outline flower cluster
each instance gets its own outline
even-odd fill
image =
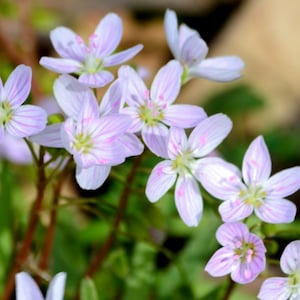
[[[149,87],[137,70],[128,65],[122,65],[114,75],[110,67],[123,64],[140,52],[144,46],[138,45],[115,53],[122,36],[122,21],[118,15],[110,12],[102,19],[86,45],[81,37],[66,27],[58,27],[51,32],[50,39],[60,58],[42,57],[39,63],[44,67],[60,74],[53,84],[53,92],[61,113],[59,120],[47,122],[47,113],[40,107],[30,104],[22,105],[29,96],[31,79],[31,69],[21,64],[11,73],[4,86],[0,80],[0,153],[5,153],[5,146],[9,138],[30,142],[47,148],[62,148],[62,161],[68,159],[75,164],[75,179],[82,189],[93,190],[99,188],[109,176],[112,167],[124,163],[128,157],[141,155],[145,148],[162,160],[154,166],[146,183],[145,194],[150,202],[157,202],[175,185],[174,197],[177,210],[186,226],[198,226],[203,213],[202,187],[212,196],[222,200],[219,210],[223,223],[216,232],[216,239],[222,246],[210,259],[204,269],[211,275],[217,277],[230,274],[233,281],[243,284],[253,281],[266,267],[266,250],[261,232],[254,232],[247,226],[247,219],[254,213],[262,222],[275,224],[293,222],[296,215],[296,204],[285,198],[300,189],[300,167],[292,167],[271,176],[271,161],[269,152],[263,137],[259,136],[252,141],[244,156],[241,171],[234,165],[219,157],[211,156],[213,152],[231,132],[232,124],[230,118],[222,113],[208,116],[202,107],[195,105],[175,103],[182,87],[190,80],[196,77],[225,82],[239,78],[245,63],[237,56],[207,58],[208,47],[198,32],[183,24],[178,27],[175,11],[167,10],[164,21],[167,42],[174,58],[159,69]],[[299,299],[300,292],[299,265],[300,241],[295,241],[288,245],[281,258],[281,268],[288,278],[270,278],[265,281],[258,295],[259,299]],[[18,300],[43,299],[42,293],[28,273],[23,272],[16,275],[16,295]],[[65,274],[61,273],[55,276],[49,287],[46,299],[63,299]],[[96,89],[106,87],[106,91],[100,100]]]

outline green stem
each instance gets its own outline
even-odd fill
[[[229,300],[232,293],[236,285],[234,281],[233,282],[229,276],[229,282],[227,288],[223,297],[222,300]]]

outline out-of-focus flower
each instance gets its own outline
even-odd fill
[[[271,161],[268,149],[262,136],[258,136],[250,145],[245,154],[243,161],[242,172],[235,166],[219,158],[207,158],[206,161],[199,170],[197,175],[205,189],[215,197],[225,201],[219,206],[219,211],[224,222],[230,222],[242,220],[252,214],[253,211],[262,220],[269,223],[288,223],[294,220],[296,212],[296,208],[295,204],[283,198],[297,191],[300,187],[300,167],[295,167],[284,170],[270,177],[271,171]]]
[[[289,276],[287,277],[272,277],[265,280],[262,285],[258,295],[258,299],[263,300],[296,300],[300,299],[300,240],[290,242],[286,247],[282,254],[280,261],[280,265],[283,272]]]
[[[247,226],[243,223],[237,222],[227,223],[221,225],[216,232],[216,237],[218,241],[223,247],[216,251],[214,255],[210,259],[204,269],[213,277],[218,277],[230,274],[233,281],[241,284],[245,284],[251,282],[265,269],[266,261],[265,254],[266,250],[262,240],[257,236],[249,231]]]
[[[45,128],[47,120],[47,113],[41,108],[34,105],[22,105],[30,93],[32,72],[30,67],[23,65],[18,65],[8,78],[4,86],[0,78],[0,143],[3,143],[3,137],[5,133],[18,138],[28,137],[41,131]]]
[[[64,295],[65,284],[66,278],[66,273],[61,272],[55,275],[50,284],[47,291],[46,299],[42,294],[37,284],[29,274],[25,272],[21,272],[16,274],[16,300],[62,300]]]
[[[31,138],[32,141],[45,146],[52,147],[65,148],[73,157],[76,164],[76,179],[81,188],[88,189],[96,189],[101,186],[108,176],[112,166],[120,164],[124,162],[127,156],[140,154],[143,150],[143,146],[137,137],[127,134],[127,130],[131,124],[131,120],[127,115],[118,113],[119,107],[122,102],[120,93],[116,87],[119,82],[115,82],[108,90],[104,97],[100,108],[92,91],[87,87],[80,83],[74,78],[68,75],[63,75],[58,78],[54,84],[54,93],[60,107],[67,116],[67,118],[63,123],[59,123],[48,126],[43,132]]]
[[[50,32],[50,38],[54,48],[61,58],[42,57],[40,61],[41,65],[48,69],[61,74],[71,73],[75,73],[79,75],[78,80],[88,86],[93,88],[102,87],[112,81],[114,77],[112,73],[106,69],[121,64],[130,59],[134,56],[142,49],[143,45],[137,45],[121,52],[114,53],[120,42],[122,35],[123,28],[121,18],[117,15],[113,13],[108,13],[99,23],[95,31],[89,38],[89,44],[87,47],[82,38],[70,29],[65,27],[58,27]]]
[[[171,127],[167,147],[167,159],[157,164],[153,169],[148,180],[146,187],[146,195],[151,202],[155,202],[161,198],[174,184],[177,178],[175,190],[175,203],[180,216],[185,223],[189,226],[197,226],[202,216],[203,205],[202,198],[195,176],[199,163],[203,157],[207,155],[217,147],[229,133],[232,127],[232,122],[228,117],[222,114],[216,114],[201,121],[198,126],[193,129],[188,139],[183,128]]]
[[[170,49],[175,59],[179,61],[184,66],[183,79],[183,83],[194,77],[202,77],[211,80],[225,82],[235,80],[241,76],[240,70],[245,66],[243,62],[238,56],[227,56],[212,58],[205,58],[208,52],[208,47],[197,31],[190,28],[184,24],[180,25],[179,30],[176,14],[173,10],[168,9],[165,14],[164,24],[167,41]]]
[[[166,156],[166,141],[168,134],[168,126],[175,126],[181,128],[190,128],[196,126],[200,121],[206,117],[204,110],[200,107],[194,105],[180,104],[173,104],[180,90],[182,69],[181,65],[177,61],[173,60],[161,68],[156,75],[149,91],[143,81],[134,69],[128,66],[122,66],[119,70],[119,77],[127,90],[125,100],[127,105],[120,111],[129,115],[132,120],[132,124],[128,131],[133,132],[140,132],[145,143],[150,150],[155,154],[162,157]]]

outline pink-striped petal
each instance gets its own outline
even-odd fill
[[[225,138],[231,130],[232,126],[232,121],[225,115],[220,113],[211,116],[205,119],[198,124],[195,128],[190,135],[189,140],[190,149],[195,157],[202,157],[208,154],[218,146]]]
[[[270,177],[268,181],[267,181],[265,185],[265,189],[268,198],[283,198],[292,194],[299,190],[300,186],[300,167],[295,167],[287,169],[286,169],[279,172]]]
[[[231,164],[220,158],[214,157],[208,157],[200,160],[198,168],[195,173],[196,178],[197,178],[205,189],[212,195],[217,198],[221,200],[232,200],[237,198],[240,191],[244,186],[241,180],[241,174],[239,170],[235,165]]]
[[[300,268],[300,240],[298,240],[292,242],[288,244],[283,252],[283,253],[280,260],[280,264],[282,271],[286,274],[299,274]]]
[[[175,127],[171,127],[169,130],[169,135],[167,149],[169,158],[174,160],[186,150],[187,144],[187,138],[184,129]]]
[[[56,274],[50,283],[50,284],[47,291],[46,298],[45,300],[63,300],[64,294],[66,277],[66,273],[61,272],[61,273]]]
[[[243,201],[237,198],[238,199],[230,201],[228,200],[223,202],[219,207],[219,212],[222,218],[223,222],[233,222],[242,220],[247,217],[251,215],[253,211],[253,207],[252,205],[248,205]]]
[[[262,182],[268,179],[271,173],[271,161],[269,152],[264,140],[262,136],[259,136],[251,142],[244,156],[242,170],[243,178],[246,184],[257,183]]]
[[[146,195],[149,201],[151,202],[155,202],[157,201],[166,194],[169,189],[174,185],[177,175],[174,171],[172,167],[172,161],[166,160],[157,164],[152,170],[147,182],[146,189]]]
[[[58,58],[46,57],[42,57],[40,60],[40,65],[51,71],[58,73],[64,74],[71,73],[76,73],[80,72],[82,68],[82,64],[79,62],[75,60],[66,58]]]
[[[199,189],[198,184],[193,177],[189,176],[183,176],[185,177],[180,176],[177,181],[175,189],[175,203],[179,214],[181,218],[188,227],[197,226],[202,218],[203,206],[203,202],[201,194]]]
[[[176,105],[171,105],[166,108],[164,112],[164,121],[167,125],[172,126],[174,126],[184,128],[190,128],[194,127],[198,125],[200,121],[204,120],[207,116],[205,112],[201,107],[193,105],[183,104],[174,104]]]
[[[129,60],[142,50],[143,46],[144,45],[139,44],[128,49],[122,51],[110,56],[104,58],[103,61],[103,66],[105,67],[109,67],[121,64]]]
[[[122,35],[123,29],[122,20],[117,14],[113,13],[108,13],[99,23],[95,31],[93,41],[95,46],[94,53],[97,58],[102,58],[112,53],[116,49],[120,42]]]
[[[22,137],[27,137],[40,132],[45,128],[47,121],[47,115],[45,111],[41,108],[37,106],[33,105],[24,105],[19,107],[14,110],[12,119],[6,125],[6,129],[8,133],[14,136],[24,138]]]
[[[195,77],[200,77],[215,81],[224,82],[232,81],[241,77],[241,71],[244,67],[244,63],[239,57],[235,56],[226,56],[222,57],[209,58],[204,60],[199,64],[189,69],[190,76]]]
[[[288,200],[284,199],[265,199],[260,207],[255,208],[255,212],[258,217],[262,220],[268,223],[274,223],[272,224],[283,223],[290,223],[294,221],[296,214],[296,209],[297,211],[296,205],[292,202]]]
[[[103,166],[105,165],[97,166],[92,166],[88,168],[82,168],[77,165],[76,170],[76,180],[79,185],[82,189],[90,190],[94,190],[100,187],[105,181],[108,178],[111,168],[110,166]]]
[[[143,152],[144,148],[144,146],[136,135],[131,133],[125,133],[118,138],[118,140],[123,147],[124,152],[126,157],[139,155]]]
[[[167,9],[165,14],[164,21],[164,26],[167,42],[171,51],[173,55],[177,60],[180,56],[179,51],[178,29],[178,24],[176,14],[173,10]]]
[[[30,67],[23,65],[18,65],[13,71],[8,78],[6,82],[2,91],[1,100],[9,102],[11,107],[14,108],[19,106],[25,101],[28,96],[30,92],[31,86],[32,71]]]
[[[131,124],[129,128],[128,127],[128,132],[134,133],[139,132],[142,128],[144,124],[142,120],[140,118],[137,109],[134,107],[126,107],[121,110],[122,115],[123,114],[124,114],[128,115],[131,119]]]
[[[273,277],[265,280],[262,285],[259,291],[258,298],[258,299],[263,300],[283,300],[290,299],[291,294],[291,290],[289,287],[289,280],[288,278],[278,277]]]
[[[251,261],[251,263],[242,263],[242,262],[232,270],[231,275],[232,280],[240,284],[246,284],[251,282],[255,280],[257,277],[263,270],[261,269],[259,264],[257,265],[254,264],[254,261]]]
[[[183,69],[179,62],[172,60],[160,69],[156,75],[152,83],[150,91],[150,95],[151,99],[161,105],[166,104],[170,104],[174,102],[178,95],[180,90],[181,84],[181,77]]]
[[[28,273],[24,272],[21,272],[16,274],[16,300],[44,300],[44,298],[37,284],[36,283]]]
[[[84,84],[89,87],[94,88],[99,88],[104,86],[111,82],[114,78],[114,76],[111,72],[103,70],[99,72],[91,74],[87,73],[83,73],[79,76],[78,81]]]
[[[216,237],[218,241],[222,246],[226,246],[227,245],[232,246],[232,249],[236,247],[235,242],[238,241],[248,240],[249,230],[247,226],[243,223],[239,222],[232,222],[230,223],[226,223],[221,225],[216,232]]]

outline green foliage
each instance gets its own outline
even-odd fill
[[[80,288],[80,300],[98,300],[98,297],[96,288],[95,284],[93,280],[89,278],[85,278],[81,281]]]

